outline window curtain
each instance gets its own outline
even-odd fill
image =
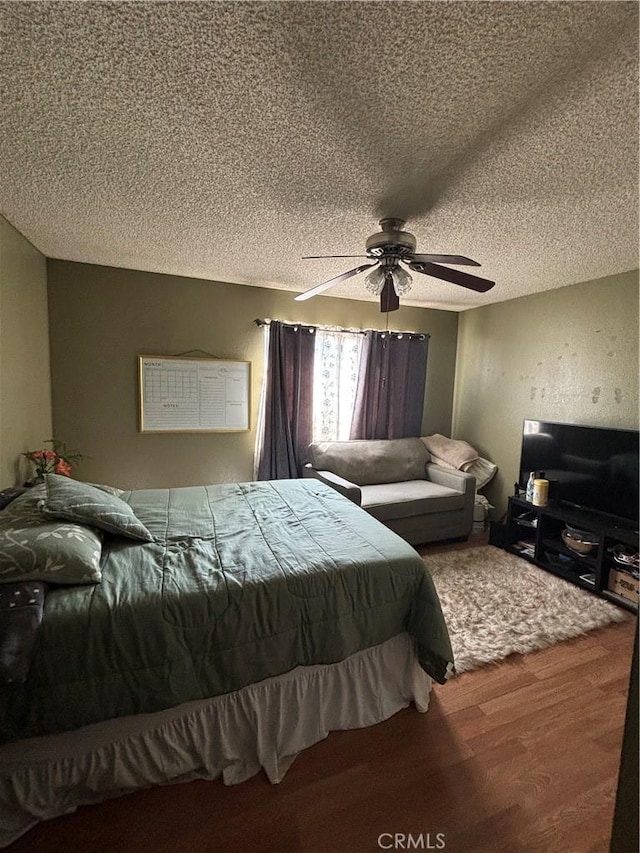
[[[425,387],[429,336],[390,332],[381,332],[369,330],[366,334],[361,357],[355,403],[350,435],[350,439],[381,439],[417,436],[421,434]]]
[[[284,479],[301,477],[308,447],[312,439],[312,414],[315,330],[312,326],[288,325],[272,320],[269,330],[266,385],[262,419],[263,431],[256,472],[258,480]]]
[[[361,348],[364,336],[361,332],[353,332],[317,329],[316,334],[314,377],[314,390],[313,441],[345,440],[349,438],[358,377]]]

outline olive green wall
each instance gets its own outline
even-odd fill
[[[294,293],[62,261],[48,260],[53,412],[56,436],[87,456],[77,473],[81,479],[131,487],[162,487],[248,480],[252,479],[256,420],[263,369],[263,331],[252,322],[258,317],[352,328],[384,328],[385,318],[375,304],[320,296],[303,304],[294,301]],[[199,349],[222,358],[252,361],[251,430],[245,433],[213,434],[139,434],[138,425],[137,355],[142,354],[173,355]],[[431,334],[423,433],[450,433],[453,399],[458,317],[456,313],[406,307],[389,316],[393,328]]]
[[[0,488],[6,488],[24,480],[28,473],[28,463],[19,456],[23,451],[42,448],[44,441],[52,437],[52,431],[46,265],[46,258],[4,218],[0,215]]]
[[[453,437],[465,439],[500,467],[495,479],[486,488],[486,495],[496,507],[495,516],[502,515],[518,474],[522,425],[524,418],[638,429],[638,271],[634,271],[474,309],[460,315],[453,427]]]

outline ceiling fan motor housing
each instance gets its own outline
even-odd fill
[[[405,224],[404,220],[392,218],[380,220],[379,224],[382,230],[370,236],[366,242],[366,252],[370,256],[379,258],[386,255],[394,255],[398,257],[414,253],[416,248],[416,240],[413,234],[402,230]]]

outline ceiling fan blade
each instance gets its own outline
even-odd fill
[[[441,279],[467,288],[481,293],[486,292],[494,286],[495,282],[466,273],[461,271],[439,266],[435,264],[427,262],[408,262],[408,266],[415,271]]]
[[[315,259],[336,258],[361,258],[368,257],[365,255],[330,255],[326,256],[303,256],[302,259]]]
[[[431,262],[458,265],[481,266],[481,264],[471,259],[464,256],[456,255],[430,254],[414,254],[412,260],[416,262]]]
[[[388,273],[385,278],[385,282],[382,290],[380,294],[380,310],[382,313],[386,313],[397,310],[399,309],[400,305],[398,296],[393,285],[393,277]]]
[[[321,293],[340,282],[360,273],[369,268],[377,265],[377,262],[361,265],[351,270],[326,281],[295,297],[295,301],[303,301]]]

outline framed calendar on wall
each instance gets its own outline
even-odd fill
[[[149,355],[139,355],[138,360],[139,384],[139,426],[142,433],[175,432],[235,432],[250,430],[250,381],[251,363],[246,361],[232,361],[214,358]]]

